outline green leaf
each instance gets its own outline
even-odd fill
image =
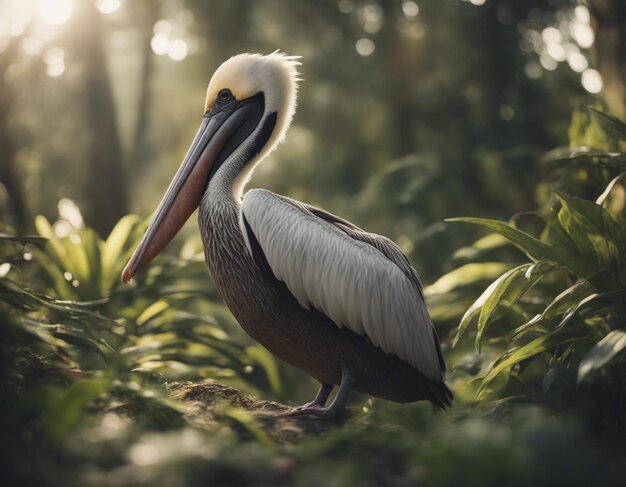
[[[477,394],[477,400],[480,400],[488,386],[502,373],[506,371],[516,364],[549,350],[555,346],[570,343],[578,339],[574,337],[567,338],[560,334],[553,333],[539,337],[524,345],[509,350],[501,355],[492,365],[482,380],[480,388]]]
[[[575,307],[567,311],[564,315],[560,323],[557,325],[556,330],[563,328],[578,312],[593,305],[593,310],[597,310],[608,306],[612,304],[614,299],[624,294],[624,291],[613,291],[615,292],[597,293],[589,295],[577,303]]]
[[[566,208],[577,222],[582,227],[583,231],[596,233],[618,246],[622,239],[622,232],[608,211],[600,204],[580,198],[559,191],[555,191],[562,204],[562,208]]]
[[[596,199],[596,204],[604,206],[604,204],[611,193],[615,186],[620,180],[626,176],[626,172],[623,172],[611,180],[601,195]]]
[[[623,123],[617,118],[602,112],[592,107],[588,107],[594,119],[600,126],[607,137],[613,141],[626,140],[626,124]]]
[[[45,252],[38,249],[33,249],[36,260],[39,265],[47,276],[50,284],[59,298],[69,300],[75,297],[75,292],[70,282],[64,277],[64,272],[50,256]]]
[[[579,385],[591,372],[601,369],[615,358],[620,352],[626,348],[626,332],[618,330],[614,330],[609,333],[601,340],[592,347],[583,358],[580,363],[578,369],[578,380]]]
[[[96,397],[106,391],[110,384],[108,379],[98,377],[78,380],[65,390],[57,399],[53,401],[44,412],[43,418],[45,427],[50,437],[55,441],[60,441],[64,439],[71,429],[73,425],[81,419],[84,408]]]
[[[542,389],[544,393],[548,393],[552,385],[559,376],[564,372],[565,368],[562,365],[558,364],[549,369],[546,373],[543,378],[542,385]]]
[[[59,239],[55,234],[48,220],[43,215],[38,215],[35,219],[35,227],[40,235],[48,240],[46,248],[50,249],[53,256],[57,261],[58,264],[63,261],[66,255],[66,251]]]
[[[587,147],[558,149],[556,151],[552,151],[544,158],[544,162],[548,162],[550,172],[554,172],[560,169],[582,168],[586,169],[599,168],[605,167],[610,169],[622,171],[626,170],[626,154],[611,152],[607,152]]]
[[[515,329],[511,335],[511,340],[519,338],[522,334],[531,329],[535,328],[543,322],[550,319],[554,316],[574,307],[580,300],[580,293],[588,293],[588,283],[584,280],[580,280],[556,296],[540,314],[534,316],[531,320]]]
[[[483,334],[486,328],[490,318],[497,307],[502,297],[519,275],[524,275],[531,266],[531,264],[523,264],[505,273],[492,284],[488,289],[489,293],[485,292],[478,300],[484,300],[480,310],[475,343],[476,350],[480,353],[480,346]]]
[[[36,236],[20,236],[22,235],[17,236],[9,235],[4,233],[0,233],[0,240],[7,241],[11,241],[23,244],[29,244],[38,246],[42,247],[47,243],[48,239],[44,237]]]
[[[503,246],[509,243],[508,241],[498,233],[491,233],[474,242],[470,247],[463,247],[454,252],[453,257],[455,259],[475,259],[480,255],[486,252]]]
[[[519,267],[517,267],[500,276],[497,280],[490,284],[487,288],[471,306],[467,310],[463,316],[457,330],[457,333],[453,341],[453,348],[457,343],[470,324],[475,316],[480,312],[483,306],[489,298],[499,287],[501,283],[508,280],[508,276],[512,273],[519,272]],[[524,264],[526,270],[530,264]]]
[[[445,220],[451,222],[463,222],[477,224],[488,228],[499,233],[512,243],[534,261],[545,260],[563,266],[567,267],[571,264],[572,260],[576,260],[577,256],[571,252],[565,249],[556,247],[543,242],[516,228],[507,223],[495,220],[468,217],[470,218],[454,218]]]
[[[440,294],[447,293],[459,287],[474,284],[477,282],[490,281],[500,276],[512,267],[509,264],[497,262],[482,262],[480,263],[472,263],[461,266],[444,275],[431,285],[424,289],[426,295]]]
[[[258,345],[254,345],[246,349],[247,356],[262,367],[266,375],[271,388],[274,393],[279,394],[282,389],[279,371],[274,356],[264,348]]]
[[[229,406],[224,404],[220,409],[223,414],[245,428],[252,436],[256,441],[263,445],[269,446],[272,443],[270,438],[264,430],[262,429],[254,418],[249,412]]]
[[[166,300],[162,299],[153,303],[145,309],[137,319],[136,321],[137,325],[143,325],[150,320],[154,318],[162,313],[170,307],[170,304]]]
[[[589,261],[592,266],[597,270],[599,263],[599,257],[596,253],[593,245],[589,237],[585,227],[563,199],[562,206],[558,213],[558,219],[562,227],[571,239],[578,252],[584,259]]]
[[[133,237],[138,228],[139,224],[142,220],[137,215],[127,215],[118,222],[109,235],[105,243],[102,251],[103,285],[103,289],[109,291],[120,279],[120,272],[125,262],[125,256],[134,241]]]

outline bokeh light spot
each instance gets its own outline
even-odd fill
[[[22,48],[26,54],[33,55],[38,54],[41,50],[43,46],[43,42],[38,37],[34,37],[26,37],[22,42]]]
[[[417,3],[413,1],[404,1],[402,4],[402,10],[405,16],[410,17],[415,17],[418,15],[419,11],[419,7]]]
[[[542,54],[540,57],[540,62],[542,67],[547,70],[552,71],[556,69],[558,65],[558,63],[555,59],[550,56],[546,54]]]
[[[564,47],[561,44],[554,43],[547,45],[547,53],[555,60],[560,62],[565,61],[566,55]]]
[[[167,55],[173,60],[178,61],[182,60],[186,58],[188,54],[188,47],[186,42],[182,39],[173,39],[169,44],[167,50]]]
[[[525,66],[524,71],[526,76],[530,79],[537,79],[541,77],[543,72],[541,65],[535,61],[529,61]]]
[[[546,44],[554,44],[562,42],[562,35],[560,31],[554,27],[546,27],[542,32],[542,38]]]
[[[338,3],[338,8],[342,13],[347,14],[348,14],[353,11],[354,7],[353,3],[349,0],[340,0]]]
[[[355,45],[355,48],[358,54],[362,56],[369,56],[374,52],[375,48],[375,43],[371,40],[366,38],[362,38],[358,40]]]
[[[68,21],[73,12],[73,5],[72,0],[40,0],[38,6],[39,15],[44,21],[52,25],[61,25]]]
[[[158,33],[152,37],[151,42],[151,47],[154,53],[158,55],[164,55],[168,52],[169,40],[164,34]]]
[[[589,24],[580,21],[576,21],[571,24],[570,28],[570,32],[572,36],[576,41],[580,47],[585,49],[590,48],[593,44],[595,39],[595,35],[593,30]]]
[[[161,34],[165,36],[169,36],[172,32],[173,28],[171,23],[167,20],[161,19],[154,24],[153,31],[156,34]]]
[[[47,50],[44,58],[44,62],[46,65],[46,71],[49,76],[53,77],[57,77],[64,73],[65,69],[65,54],[63,50],[57,47]]]
[[[585,56],[579,52],[573,52],[568,55],[567,61],[570,67],[573,71],[577,72],[581,72],[585,71],[588,67],[588,62]]]
[[[601,76],[599,72],[593,69],[586,69],[582,74],[581,79],[581,83],[584,89],[590,93],[594,94],[599,93],[602,89],[603,85],[603,81]]]
[[[130,450],[129,454],[131,461],[137,465],[142,466],[152,465],[160,460],[160,453],[156,446],[149,444],[144,444],[140,443],[133,446]]]
[[[589,23],[590,21],[590,15],[589,11],[587,7],[582,5],[578,5],[575,9],[574,11],[576,19],[584,23]]]
[[[97,8],[101,13],[106,14],[110,14],[116,12],[120,8],[121,4],[120,0],[98,0],[97,4]]]

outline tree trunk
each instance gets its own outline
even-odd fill
[[[117,120],[102,38],[102,29],[100,16],[91,1],[76,2],[77,12],[74,28],[76,36],[72,44],[84,66],[85,85],[83,95],[88,130],[90,134],[87,151],[88,162],[90,169],[87,184],[87,197],[91,203],[87,216],[88,224],[97,230],[102,236],[106,236],[121,217],[127,213],[128,207],[124,173],[123,152],[117,125]]]
[[[626,117],[626,2],[622,0],[589,0],[589,5],[592,18],[592,23],[595,33],[595,41],[592,52],[596,66],[603,79],[603,97],[609,108],[614,114],[622,118]]]
[[[131,157],[130,162],[135,166],[141,165],[146,162],[148,155],[146,137],[148,125],[151,96],[150,79],[151,81],[154,65],[154,55],[152,51],[151,42],[153,31],[153,27],[158,18],[158,11],[160,6],[160,2],[146,1],[141,4],[137,12],[137,18],[139,26],[141,38],[142,60],[141,71],[139,77],[139,85],[137,110],[133,134]]]
[[[8,211],[11,221],[18,233],[25,233],[28,227],[29,220],[21,183],[16,165],[16,149],[11,133],[10,121],[11,105],[13,98],[11,87],[7,85],[6,76],[0,76],[0,182],[5,188],[8,195]],[[4,73],[16,55],[17,49],[22,37],[12,40],[0,57],[0,73]]]

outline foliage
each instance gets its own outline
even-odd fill
[[[41,237],[0,237],[0,316],[4,338],[0,347],[2,372],[0,410],[0,457],[9,462],[7,478],[24,483],[134,485],[141,483],[203,485],[208,482],[244,485],[268,484],[275,485],[374,485],[394,479],[398,484],[459,485],[551,483],[610,485],[624,473],[619,461],[607,453],[609,446],[599,446],[587,426],[574,416],[555,418],[543,409],[515,407],[508,411],[495,401],[496,412],[464,407],[464,371],[477,373],[476,364],[458,360],[451,379],[460,403],[454,412],[433,417],[425,405],[396,406],[369,399],[342,424],[310,424],[267,417],[262,414],[285,406],[260,402],[213,383],[171,383],[182,380],[218,379],[249,391],[275,395],[286,385],[271,355],[245,340],[219,304],[194,240],[186,242],[178,256],[160,256],[135,285],[123,286],[118,277],[145,225],[131,216],[123,218],[105,241],[91,230],[71,227],[65,237],[58,237],[59,227],[40,216],[35,223]],[[466,219],[496,231],[455,254],[463,264],[426,289],[435,320],[442,325],[469,308],[458,330],[458,344],[451,357],[465,347],[473,321],[478,322],[474,345],[495,361],[483,369],[478,398],[509,397],[520,389],[563,406],[576,391],[577,373],[583,388],[609,378],[615,386],[613,367],[622,361],[626,333],[619,327],[623,309],[623,206],[619,200],[622,182],[607,169],[612,181],[597,203],[576,197],[560,188],[542,213],[505,222],[482,219]],[[493,283],[471,307],[471,294],[493,279]],[[616,155],[596,152],[589,163],[595,166]],[[523,253],[511,252],[510,241]],[[611,399],[623,392],[613,387]],[[571,157],[579,163],[579,150]]]
[[[624,208],[625,132],[620,120],[602,112],[601,98],[618,114],[624,102],[623,49],[617,49],[625,23],[599,20],[595,0],[464,1],[334,0],[329,2],[156,0],[110,2],[90,0],[0,1],[0,231],[40,236],[0,236],[0,469],[7,485],[431,485],[617,485],[624,477],[624,398]],[[431,312],[449,363],[448,379],[457,399],[453,410],[434,416],[424,404],[398,406],[352,394],[354,408],[346,421],[306,423],[261,417],[258,409],[283,410],[286,406],[243,396],[239,391],[297,403],[313,391],[314,383],[292,367],[285,367],[243,334],[221,302],[207,274],[197,240],[188,239],[180,250],[161,256],[130,286],[119,283],[120,272],[145,225],[136,217],[125,216],[105,240],[114,222],[131,209],[145,216],[153,209],[195,131],[209,78],[222,60],[241,52],[270,52],[278,49],[303,56],[298,112],[284,145],[256,171],[253,183],[322,207],[399,243],[421,274]],[[68,214],[52,224],[55,206],[66,208],[75,200],[93,231]],[[590,103],[595,109],[575,112],[569,130],[570,146],[539,155],[564,142],[570,108]],[[445,225],[442,220],[460,214],[481,216],[468,225]],[[593,70],[605,85],[601,93],[583,81]],[[608,20],[625,17],[618,0],[607,1],[616,14]],[[537,203],[541,210],[503,218]],[[520,406],[521,399],[534,399],[534,407]]]
[[[471,223],[490,229],[503,239],[517,248],[530,261],[519,263],[519,253],[505,263],[506,271],[493,281],[467,310],[460,321],[454,343],[462,343],[471,325],[476,323],[475,346],[477,353],[487,348],[488,362],[478,377],[477,401],[492,397],[529,396],[549,401],[559,408],[576,401],[612,412],[617,420],[623,423],[620,412],[626,400],[626,383],[622,380],[625,362],[626,284],[626,225],[625,198],[626,154],[583,147],[560,152],[548,162],[554,170],[570,172],[565,176],[554,180],[552,197],[540,212],[529,215],[520,215],[508,222],[479,218],[456,218],[451,220]],[[594,127],[608,139],[606,145],[615,148],[626,138],[626,126],[616,119],[592,109]],[[576,196],[566,189],[584,186],[588,189],[604,185],[603,190],[594,201]],[[494,268],[495,262],[477,262],[469,265],[485,270]],[[522,229],[526,217],[528,230]],[[449,279],[457,270],[441,279]]]
[[[281,384],[275,362],[267,352],[228,333],[228,327],[203,311],[202,306],[215,295],[212,291],[199,292],[191,289],[207,289],[208,281],[200,282],[198,261],[175,258],[162,258],[137,286],[123,288],[119,282],[121,268],[140,237],[143,226],[136,217],[126,217],[120,221],[107,240],[102,242],[91,229],[74,230],[66,237],[58,238],[46,220],[40,217],[36,225],[46,238],[0,236],[0,318],[3,338],[0,348],[0,366],[2,370],[0,410],[2,428],[7,434],[1,445],[6,448],[25,430],[44,437],[53,443],[61,441],[84,420],[83,413],[86,407],[139,414],[148,429],[180,427],[185,408],[169,398],[164,388],[168,380],[190,378],[217,378],[251,391],[279,391]],[[44,291],[22,282],[24,278],[37,279],[41,276],[50,284]],[[10,461],[19,461],[20,449],[6,453]]]

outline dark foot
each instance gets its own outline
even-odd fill
[[[321,419],[328,419],[338,417],[343,413],[344,409],[333,408],[332,405],[328,407],[321,407],[310,403],[299,407],[291,409],[278,415],[279,417],[296,418],[309,417]]]

